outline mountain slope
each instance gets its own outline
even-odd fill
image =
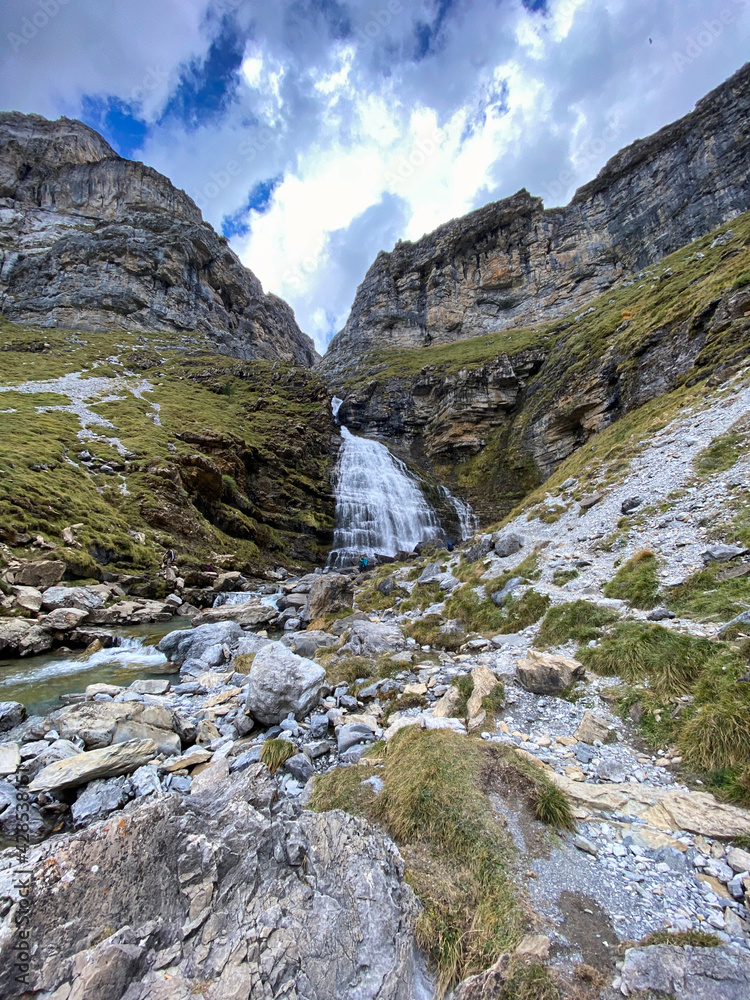
[[[0,118],[0,312],[15,323],[83,329],[182,332],[197,331],[210,337],[217,351],[244,358],[263,358],[311,366],[317,357],[311,340],[299,330],[290,307],[276,296],[264,294],[260,283],[205,221],[193,201],[161,174],[141,163],[120,158],[98,134],[80,122],[63,118],[53,122],[36,115],[1,113]]]
[[[345,328],[333,339],[322,365],[333,385],[342,374],[361,368],[358,357],[366,350],[434,346],[555,318],[578,309],[626,277],[750,208],[750,125],[750,63],[701,101],[691,114],[619,152],[592,182],[580,189],[567,207],[544,210],[542,201],[523,191],[444,225],[415,243],[400,242],[391,253],[380,252],[359,288]]]

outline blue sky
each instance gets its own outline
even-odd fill
[[[79,117],[100,131],[121,155],[145,160],[186,190],[268,289],[287,299],[320,350],[344,323],[357,286],[376,254],[401,239],[416,239],[444,221],[525,187],[551,205],[564,204],[619,148],[689,111],[699,98],[741,66],[750,48],[750,0],[274,0],[108,0],[104,5],[75,0],[5,0],[0,10],[0,105],[7,109]]]

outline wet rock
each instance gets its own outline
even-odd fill
[[[19,702],[13,701],[0,702],[0,733],[6,732],[21,724],[26,717],[26,707]]]
[[[246,705],[247,711],[260,722],[267,725],[277,724],[291,712],[298,719],[304,717],[318,703],[326,675],[324,669],[312,660],[298,656],[280,642],[274,642],[264,647],[256,656],[251,669]]]
[[[516,533],[510,532],[500,534],[495,538],[494,547],[495,554],[501,558],[507,558],[519,552],[524,546],[524,540],[522,536]]]
[[[397,625],[365,620],[352,622],[349,639],[344,649],[350,649],[353,655],[375,658],[384,653],[400,652],[406,648],[406,642],[403,633]]]
[[[135,740],[104,748],[90,751],[48,765],[36,776],[29,786],[30,791],[53,791],[80,786],[97,778],[112,777],[130,773],[153,758],[158,752],[155,742],[148,740]]]
[[[609,725],[604,719],[586,710],[578,727],[574,733],[575,739],[592,745],[597,740],[604,742],[609,734]]]
[[[310,589],[305,617],[308,621],[313,621],[325,614],[351,608],[354,598],[354,591],[352,578],[346,574],[328,573],[316,577]]]
[[[623,992],[631,993],[652,991],[661,996],[671,996],[678,1000],[745,1000],[750,979],[750,954],[743,950],[728,950],[724,948],[677,947],[670,945],[656,945],[644,948],[633,948],[626,951],[621,976]]]
[[[565,691],[578,679],[584,676],[584,667],[577,661],[567,657],[530,650],[526,658],[518,661],[516,668],[516,678],[523,687],[535,694],[555,694]]]
[[[234,605],[224,605],[204,611],[193,619],[196,627],[215,624],[220,622],[231,621],[245,628],[262,628],[274,621],[279,616],[276,609],[262,603],[256,598],[243,603]]]
[[[209,625],[202,625],[193,629],[179,630],[169,633],[160,640],[157,648],[175,665],[180,666],[188,659],[201,664],[204,670],[224,663],[226,659],[224,648],[225,644],[232,649],[236,648],[240,640],[246,637],[239,625],[230,620]],[[257,651],[249,649],[245,652]]]
[[[18,569],[13,571],[13,582],[17,585],[32,587],[38,590],[43,591],[59,582],[65,573],[66,565],[60,560],[43,561],[27,562]]]
[[[75,828],[102,818],[123,805],[131,797],[130,792],[129,779],[123,776],[114,778],[94,780],[81,791],[71,807],[71,817]]]

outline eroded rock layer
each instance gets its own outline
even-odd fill
[[[692,113],[616,154],[593,181],[580,189],[567,207],[544,210],[542,200],[523,191],[442,226],[415,243],[401,241],[391,253],[380,252],[358,290],[346,327],[333,340],[323,366],[335,376],[367,350],[433,346],[558,317],[579,308],[624,278],[750,208],[749,162],[750,64],[699,102]]]
[[[240,261],[202,216],[194,202],[162,175],[143,164],[123,159],[93,130],[73,119],[47,120],[40,116],[4,113],[0,115],[0,310],[13,322],[88,330],[197,331],[210,335],[220,351],[239,357],[290,361],[310,366],[316,357],[312,341],[300,331],[290,307],[278,297],[265,294],[258,279]]]

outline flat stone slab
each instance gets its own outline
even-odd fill
[[[29,791],[51,791],[79,786],[98,778],[113,777],[133,772],[139,767],[149,762],[158,752],[156,743],[151,739],[133,740],[86,752],[50,764],[37,775],[29,786]]]

